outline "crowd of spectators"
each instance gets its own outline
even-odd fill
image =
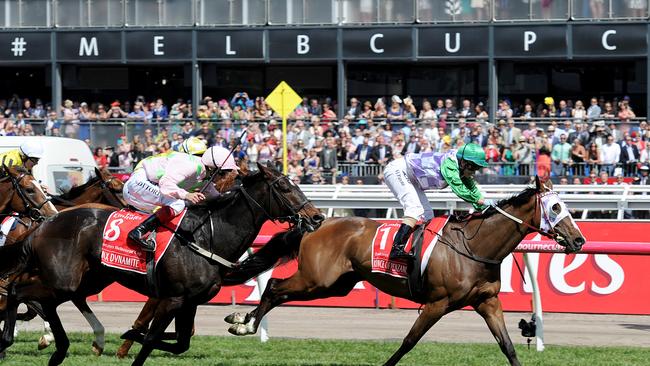
[[[458,103],[453,99],[423,99],[416,104],[411,97],[395,96],[370,100],[349,99],[342,116],[336,114],[337,104],[330,99],[305,98],[290,116],[287,130],[289,175],[303,183],[330,183],[348,175],[357,177],[372,173],[381,182],[381,167],[391,160],[410,152],[446,151],[474,141],[484,147],[490,166],[480,173],[506,176],[538,174],[542,177],[587,177],[594,173],[632,177],[638,176],[640,168],[650,163],[650,128],[645,120],[637,119],[629,97],[611,101],[597,98],[583,100],[557,100],[549,96],[538,103],[528,99],[518,104],[507,99],[501,100],[493,114],[494,124],[484,104],[465,99]],[[243,91],[227,99],[214,100],[207,96],[198,105],[194,116],[191,102],[180,99],[168,107],[163,100],[147,101],[142,96],[131,102],[89,103],[65,100],[59,112],[41,102],[15,96],[8,100],[0,100],[0,136],[41,134],[85,139],[93,149],[100,166],[129,170],[146,156],[177,149],[178,145],[189,136],[198,136],[212,145],[228,146],[246,129],[248,134],[236,155],[254,167],[255,163],[282,162],[282,128],[280,120],[262,97],[253,98]],[[135,122],[128,136],[117,136],[107,145],[97,146],[91,141],[87,122],[101,123],[116,118]],[[364,170],[372,165],[378,169]]]

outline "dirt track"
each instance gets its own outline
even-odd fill
[[[268,319],[270,336],[292,338],[381,339],[402,339],[407,333],[417,316],[416,310],[390,310],[299,307],[281,307],[271,312]],[[545,344],[574,345],[650,347],[650,316],[563,314],[545,314],[544,319]],[[482,319],[472,311],[460,311],[449,314],[433,327],[425,337],[427,341],[448,342],[469,342],[490,343],[495,341]],[[91,307],[109,332],[121,333],[130,328],[131,324],[141,309],[142,303],[90,303]],[[199,335],[227,335],[227,325],[223,320],[224,316],[234,311],[248,311],[251,307],[241,306],[201,306],[198,311],[196,330]],[[68,303],[59,308],[64,327],[69,331],[92,332],[85,320],[72,304]],[[514,343],[525,343],[525,338],[521,337],[517,325],[521,318],[530,319],[530,314],[506,313],[507,326]],[[20,330],[42,330],[42,322],[36,320],[20,325]]]

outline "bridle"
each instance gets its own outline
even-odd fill
[[[248,202],[250,207],[254,206],[262,210],[262,211],[268,220],[281,222],[287,222],[301,229],[302,225],[306,224],[300,213],[300,212],[310,201],[302,194],[303,200],[294,206],[285,196],[278,192],[276,187],[282,180],[286,180],[288,185],[293,186],[290,180],[284,175],[280,175],[271,182],[264,181],[269,190],[268,209],[263,206],[259,203],[251,196],[243,185],[238,187]],[[269,213],[272,211],[272,198],[279,202],[290,211],[290,215],[286,216],[274,216]]]
[[[101,188],[103,192],[108,192],[108,193],[114,200],[120,204],[122,208],[126,207],[124,201],[117,196],[117,192],[114,190],[109,186],[114,180],[119,179],[113,176],[111,176],[108,180],[104,180],[103,175],[102,177],[100,173],[99,178],[99,183]]]
[[[551,191],[545,192],[537,192],[535,201],[536,201],[533,219],[534,221],[537,217],[537,212],[539,207],[540,215],[540,227],[538,228],[529,223],[522,220],[508,213],[499,207],[494,205],[494,207],[499,213],[512,220],[519,224],[526,226],[530,230],[528,231],[536,232],[543,236],[553,240],[557,239],[559,235],[555,230],[553,226],[549,224],[550,230],[546,230],[542,229],[542,220],[545,220],[548,224],[550,221],[547,212],[543,207],[542,198],[549,195],[557,195],[557,192]]]
[[[7,174],[12,183],[14,189],[18,195],[21,199],[25,208],[24,213],[31,219],[35,221],[42,221],[46,218],[40,211],[44,205],[50,202],[51,198],[47,196],[43,203],[40,204],[40,205],[33,201],[22,189],[19,183],[28,173],[21,173],[18,177],[14,177],[12,174],[8,173]]]

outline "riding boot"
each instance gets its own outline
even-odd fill
[[[395,236],[390,254],[388,259],[412,259],[413,257],[411,254],[405,251],[405,247],[412,232],[413,228],[406,224],[402,223]]]
[[[156,214],[153,214],[148,217],[141,223],[135,228],[128,233],[128,239],[132,240],[136,242],[141,246],[143,250],[151,252],[155,250],[155,242],[147,238],[145,239],[146,234],[155,230],[161,223],[159,219]]]

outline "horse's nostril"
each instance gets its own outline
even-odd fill
[[[314,222],[319,223],[323,222],[325,220],[325,216],[321,214],[317,214],[313,216],[313,218]]]
[[[579,237],[575,239],[575,243],[580,246],[584,245],[585,243],[585,239],[583,237]]]

